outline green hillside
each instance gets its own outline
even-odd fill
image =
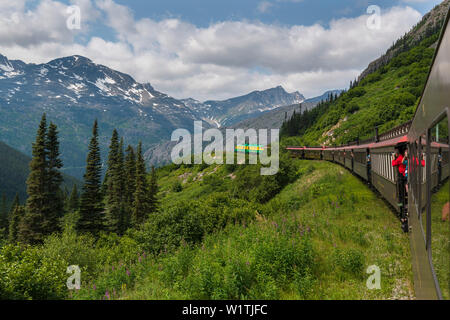
[[[402,233],[397,220],[387,205],[359,180],[344,169],[332,163],[294,160],[283,154],[280,174],[273,177],[261,177],[256,166],[168,166],[158,170],[160,210],[138,229],[130,229],[121,238],[114,233],[104,234],[97,240],[89,235],[78,235],[67,224],[64,233],[48,237],[42,245],[23,248],[13,245],[5,245],[0,254],[0,275],[9,275],[0,282],[0,297],[47,299],[180,299],[406,299],[414,297],[407,235]],[[78,292],[69,292],[65,287],[66,267],[73,264],[79,265],[82,271],[82,287]],[[381,270],[381,290],[368,290],[366,268],[376,264]],[[35,276],[24,282],[25,274],[32,267],[35,271]]]
[[[283,127],[282,133],[284,137],[296,137],[284,140],[289,144],[312,145],[337,145],[360,139],[371,138],[374,134],[374,128],[379,127],[380,132],[386,131],[400,124],[412,119],[418,102],[423,90],[432,60],[439,35],[450,1],[446,0],[423,18],[421,22],[410,32],[396,42],[383,57],[373,62],[357,81],[353,82],[349,90],[333,101],[325,103],[318,107],[314,114],[308,113],[293,116]]]

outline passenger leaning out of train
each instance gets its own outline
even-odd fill
[[[408,153],[407,149],[404,151],[403,160],[402,162],[405,167],[404,178],[405,176],[405,187],[407,194],[408,192],[408,182],[407,184],[408,178]]]
[[[405,176],[406,167],[405,164],[403,162],[405,156],[406,150],[404,149],[402,150],[396,149],[396,153],[393,155],[392,166],[394,167],[398,167],[398,169],[400,173],[404,178]]]

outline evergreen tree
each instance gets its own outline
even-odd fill
[[[12,208],[11,214],[10,217],[9,226],[8,241],[11,243],[15,243],[18,241],[23,241],[27,242],[28,240],[27,238],[23,239],[25,235],[27,234],[19,233],[20,228],[23,223],[22,221],[25,216],[25,209],[23,206],[17,205],[16,206]]]
[[[120,150],[121,146],[118,135],[117,130],[114,129],[111,140],[108,161],[108,168],[107,172],[108,178],[106,185],[106,221],[109,231],[120,234],[124,230],[123,223],[124,222],[123,215],[123,176],[124,178],[123,169],[123,152]]]
[[[136,181],[136,158],[133,147],[129,145],[126,150],[125,162],[124,167],[125,175],[124,182],[125,180],[124,197],[125,206],[124,223],[127,227],[130,225],[131,221],[132,210],[133,206]]]
[[[68,210],[72,212],[77,211],[79,208],[79,196],[76,183],[75,185],[74,183],[68,202]]]
[[[152,213],[156,212],[158,209],[158,202],[157,195],[158,191],[157,176],[154,166],[152,166],[149,187],[149,197],[148,201],[149,205],[149,212]]]
[[[0,238],[3,234],[3,236],[6,236],[8,228],[8,215],[7,204],[6,195],[4,194],[2,194],[0,212]]]
[[[128,206],[131,208],[134,198],[133,198],[135,190],[136,170],[136,158],[133,147],[129,145],[126,150],[125,165],[125,173],[126,177],[125,186],[125,200]]]
[[[12,204],[10,208],[9,215],[9,217],[11,217],[13,212],[16,207],[20,205],[20,201],[18,193],[16,193],[15,197]]]
[[[46,116],[45,113],[42,117],[38,130],[35,143],[33,143],[32,158],[30,165],[30,172],[27,181],[27,190],[28,196],[26,206],[26,214],[21,220],[19,231],[19,238],[26,243],[38,243],[42,241],[45,229],[44,230],[45,213],[49,207],[47,200],[48,197],[46,185],[47,179],[47,166],[48,168],[46,145],[46,137],[47,129]]]
[[[59,230],[59,218],[62,217],[64,209],[64,194],[60,187],[63,180],[60,170],[63,165],[60,157],[58,136],[57,125],[50,123],[47,136],[46,147],[48,160],[47,162],[48,166],[46,182],[46,190],[47,188],[46,200],[48,204],[47,212],[45,212],[44,221],[44,228],[45,234],[50,234]]]
[[[103,209],[101,186],[101,166],[100,149],[98,141],[98,124],[96,119],[93,126],[92,137],[89,146],[89,150],[87,160],[86,171],[84,175],[84,180],[83,191],[81,196],[80,213],[80,218],[77,223],[77,230],[81,232],[89,232],[96,235],[103,229],[103,223],[104,219],[103,215],[104,207]]]
[[[132,216],[132,221],[134,226],[138,226],[146,220],[149,209],[148,200],[148,188],[146,176],[146,171],[144,159],[142,153],[142,144],[140,141],[139,143],[137,151],[135,188]]]

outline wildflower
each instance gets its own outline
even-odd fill
[[[114,266],[112,266],[112,271],[114,271]]]
[[[249,261],[246,261],[246,265],[248,266],[250,264]]]
[[[95,291],[97,289],[95,283],[93,286],[93,290]]]
[[[141,257],[140,255],[138,259],[139,263],[141,262]]]
[[[126,272],[127,276],[130,276],[130,272],[127,268]]]
[[[110,299],[110,294],[108,290],[105,292],[105,296],[109,301]]]

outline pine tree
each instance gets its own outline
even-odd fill
[[[135,191],[136,169],[136,157],[133,148],[129,145],[126,150],[125,165],[125,173],[126,177],[125,186],[125,200],[128,206],[131,208],[133,201],[133,196]]]
[[[68,210],[72,212],[77,211],[79,208],[79,196],[76,183],[75,185],[74,183],[68,202]]]
[[[146,220],[149,209],[148,200],[148,188],[146,176],[146,171],[144,159],[142,153],[142,144],[140,141],[137,150],[136,170],[135,189],[133,207],[132,216],[132,220],[134,227],[138,226]]]
[[[133,206],[136,181],[136,157],[132,146],[128,145],[126,152],[124,168],[125,177],[124,179],[125,183],[124,192],[125,212],[124,217],[124,223],[127,228],[130,225],[131,221],[132,210]]]
[[[106,221],[109,231],[120,234],[123,230],[123,221],[124,223],[123,214],[123,180],[124,176],[123,171],[123,151],[121,151],[121,146],[118,135],[117,130],[114,129],[111,140],[108,161],[108,168],[107,172],[108,178],[106,185]]]
[[[103,213],[104,210],[102,201],[101,182],[101,167],[100,149],[98,141],[98,124],[96,119],[93,126],[91,142],[90,140],[89,149],[87,160],[86,171],[84,175],[84,179],[83,192],[81,196],[80,213],[80,218],[77,224],[77,230],[81,232],[89,232],[96,235],[103,229],[103,224],[104,220]]]
[[[6,195],[4,194],[2,194],[0,212],[0,238],[1,236],[5,236],[7,235],[8,227],[8,217],[7,202]]]
[[[158,209],[158,202],[157,195],[158,191],[157,176],[155,168],[152,165],[149,187],[149,196],[148,200],[149,206],[149,213],[153,213],[157,211]]]
[[[12,204],[9,212],[9,216],[11,217],[13,212],[16,207],[20,205],[20,201],[18,193],[16,193],[15,197]]]
[[[22,221],[25,216],[25,208],[22,206],[18,204],[12,208],[10,217],[9,226],[8,241],[11,243],[15,243],[18,241],[23,241],[27,242],[28,239],[24,239],[24,234],[20,234],[19,231],[20,228],[23,223]]]
[[[38,130],[35,143],[33,143],[32,159],[30,163],[30,172],[27,181],[27,190],[28,196],[26,206],[26,214],[21,220],[19,231],[19,237],[23,242],[32,244],[41,242],[43,240],[44,230],[45,213],[48,209],[49,205],[47,201],[47,190],[46,186],[47,178],[47,164],[46,137],[47,130],[46,117],[45,113],[42,117]]]
[[[60,157],[58,136],[57,125],[50,123],[47,136],[46,145],[48,161],[47,162],[48,166],[46,182],[46,190],[47,188],[46,200],[48,204],[47,212],[45,212],[44,221],[44,228],[45,234],[50,234],[59,231],[59,218],[63,216],[64,204],[64,195],[60,187],[63,180],[60,170],[63,165]]]

